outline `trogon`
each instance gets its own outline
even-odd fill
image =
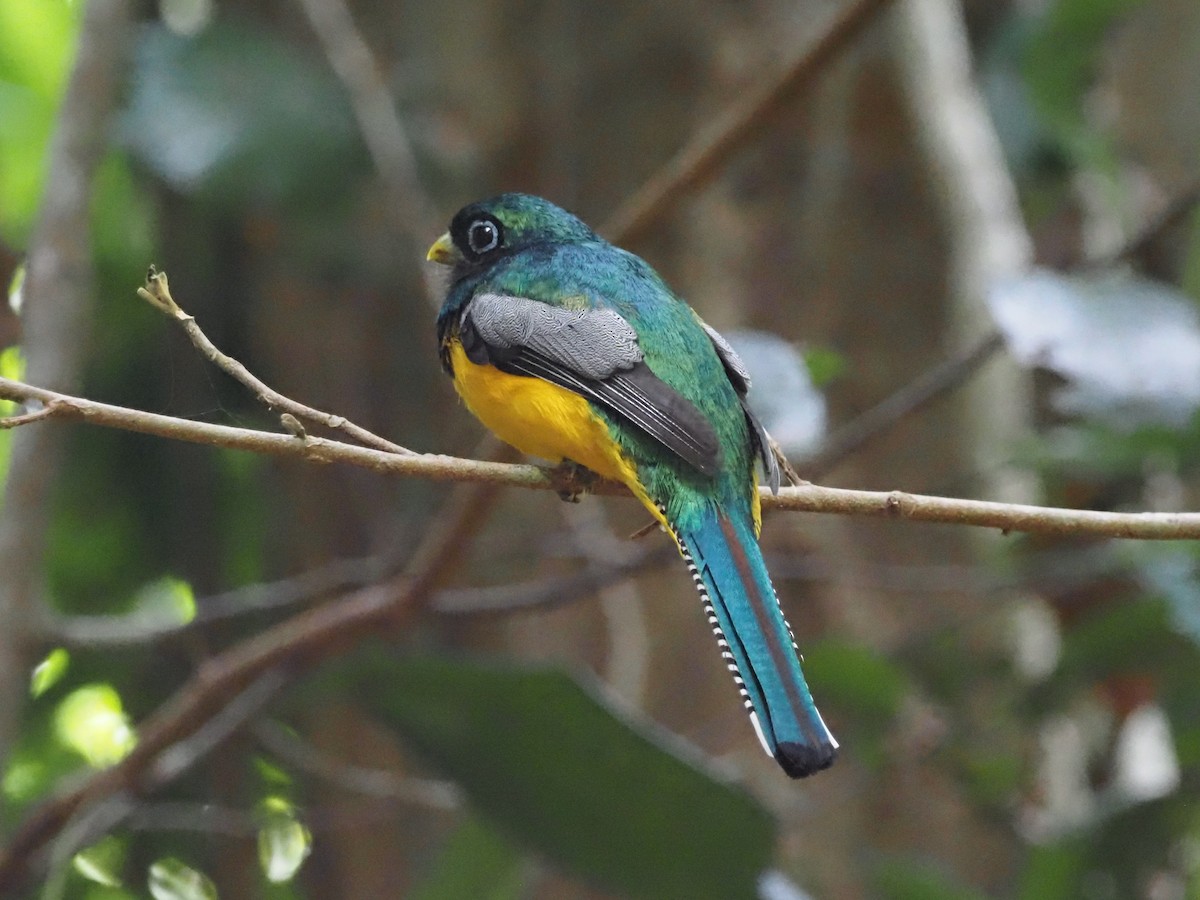
[[[801,669],[796,647],[759,549],[760,506],[755,465],[759,459],[772,490],[779,490],[779,470],[764,430],[747,403],[749,373],[729,344],[677,296],[645,261],[601,239],[579,219],[546,200],[526,194],[509,193],[463,207],[428,252],[428,259],[450,267],[447,293],[436,322],[441,361],[468,409],[499,437],[523,452],[555,462],[570,461],[627,486],[674,539],[702,600],[703,608],[762,745],[790,777],[803,777],[830,766],[839,747],[814,704]]]

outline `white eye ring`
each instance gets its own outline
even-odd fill
[[[495,249],[499,245],[500,239],[499,227],[492,221],[485,219],[473,221],[467,230],[467,240],[470,250],[477,255],[481,255]]]

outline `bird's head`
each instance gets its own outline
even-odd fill
[[[563,243],[596,240],[596,234],[575,216],[544,199],[526,194],[508,193],[467,205],[455,215],[447,232],[437,239],[428,251],[427,260],[454,267],[459,273],[477,270],[515,252],[541,244]]]

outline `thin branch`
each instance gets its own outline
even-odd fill
[[[337,591],[361,588],[378,580],[390,567],[379,556],[362,559],[339,560],[280,581],[252,585],[198,600],[196,617],[186,622],[149,616],[137,612],[121,615],[79,615],[50,617],[39,630],[43,642],[73,647],[104,648],[132,647],[176,638],[218,621],[271,612],[316,600]],[[450,616],[497,615],[568,604],[611,585],[666,564],[674,557],[674,548],[668,543],[631,551],[622,558],[575,573],[490,587],[449,589],[438,592],[428,605],[434,613]]]
[[[430,605],[433,612],[450,616],[507,614],[534,609],[544,609],[567,604],[639,574],[662,566],[675,557],[674,547],[667,542],[651,546],[642,546],[622,559],[602,565],[590,566],[582,571],[563,576],[485,588],[461,588],[440,592]]]
[[[563,470],[528,465],[487,462],[430,454],[400,455],[318,438],[306,438],[185,420],[87,400],[0,378],[0,397],[22,401],[32,399],[56,406],[56,418],[67,418],[174,439],[323,463],[346,463],[386,474],[421,477],[438,480],[567,492],[577,490]],[[858,491],[807,484],[782,488],[777,496],[765,488],[759,489],[764,508],[842,515],[859,515],[994,528],[1002,531],[1086,535],[1135,539],[1168,540],[1200,538],[1200,513],[1125,513],[1077,510],[889,492]],[[592,494],[629,495],[622,485],[600,481],[590,486]],[[472,497],[464,506],[476,505],[480,499]]]
[[[251,373],[243,364],[224,353],[214,345],[192,317],[179,306],[171,294],[166,273],[151,266],[147,274],[145,287],[138,288],[137,294],[156,308],[175,319],[182,327],[197,350],[208,360],[254,392],[257,398],[270,408],[280,410],[299,419],[341,431],[367,446],[397,454],[408,454],[412,452],[349,421],[343,416],[331,414],[297,402],[274,390]]]
[[[38,421],[42,419],[51,417],[56,414],[53,403],[22,414],[0,418],[0,430],[12,429]]]
[[[463,799],[461,792],[453,782],[402,776],[390,771],[352,765],[330,757],[276,722],[261,722],[254,729],[254,736],[263,747],[289,766],[306,772],[345,790],[378,799],[390,799],[440,810],[451,811],[462,807]]]
[[[499,488],[490,484],[465,492],[459,491],[414,553],[406,575],[362,590],[297,615],[207,660],[189,682],[139,726],[138,744],[122,761],[49,799],[29,815],[0,854],[0,896],[10,895],[27,875],[31,861],[72,819],[108,802],[114,795],[135,794],[156,784],[155,767],[163,752],[200,731],[229,701],[263,675],[282,666],[295,670],[310,668],[355,640],[385,629],[394,629],[406,621],[440,584],[463,545],[486,518],[486,507]],[[410,459],[363,448],[351,449],[397,460]]]
[[[1106,269],[1126,263],[1138,263],[1142,258],[1164,234],[1182,223],[1200,203],[1200,181],[1192,181],[1169,201],[1164,208],[1125,243],[1109,254],[1093,260],[1087,260],[1079,267],[1085,270]]]
[[[438,220],[434,207],[421,183],[411,142],[382,76],[380,67],[346,4],[339,0],[298,0],[331,66],[345,88],[362,137],[382,182],[391,195],[387,206],[395,223],[414,247],[422,247],[432,233]],[[427,298],[435,309],[442,304],[435,277],[427,266],[420,271]]]
[[[115,615],[50,615],[40,629],[42,641],[74,647],[105,648],[131,647],[177,637],[216,622],[273,612],[316,600],[335,592],[363,587],[377,581],[395,568],[379,555],[358,559],[337,560],[279,581],[253,584],[196,600],[196,616],[184,623],[169,615],[151,614],[141,611]]]
[[[819,477],[904,419],[962,385],[984,364],[1005,347],[1003,336],[993,331],[957,355],[927,370],[905,385],[831,434],[811,456],[797,462],[806,476]]]
[[[840,13],[818,39],[804,50],[784,69],[738,99],[706,129],[702,130],[653,176],[609,218],[602,230],[616,242],[635,243],[690,191],[715,177],[736,151],[761,134],[774,120],[785,106],[813,82],[845,49],[849,47],[889,4],[891,0],[858,0]]]
[[[289,681],[281,668],[267,670],[230,700],[185,739],[177,741],[162,750],[147,771],[142,786],[146,790],[169,783],[177,778],[227,740],[267,705]]]

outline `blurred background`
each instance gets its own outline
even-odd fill
[[[0,374],[170,416],[279,431],[278,418],[196,352],[180,329],[134,295],[152,261],[170,273],[174,295],[219,347],[287,396],[342,415],[413,450],[462,456],[494,453],[439,369],[433,324],[438,294],[423,254],[461,204],[508,189],[544,194],[642,255],[744,354],[757,380],[753,398],[802,476],[823,484],[1108,510],[1195,510],[1200,479],[1200,215],[1200,6],[1192,0],[786,0],[431,4],[361,0],[0,1],[0,272],[11,306],[0,317]],[[105,818],[80,819],[45,841],[11,896],[106,898],[577,897],[1200,898],[1200,560],[1195,545],[988,533],[952,526],[780,513],[767,515],[761,540],[818,702],[844,750],[832,770],[792,783],[758,749],[685,573],[659,533],[630,542],[647,517],[625,498],[586,498],[579,505],[513,488],[479,505],[436,597],[398,627],[317,662],[293,661],[283,685],[187,756],[187,764]],[[212,659],[304,609],[400,571],[450,506],[450,485],[204,447],[87,426],[43,423],[0,433],[7,483],[0,529],[0,745],[4,833],[11,839],[62,786],[125,757],[145,720]],[[681,151],[718,134],[734,135],[717,163],[635,222],[630,199]],[[753,110],[754,128],[728,130]]]

